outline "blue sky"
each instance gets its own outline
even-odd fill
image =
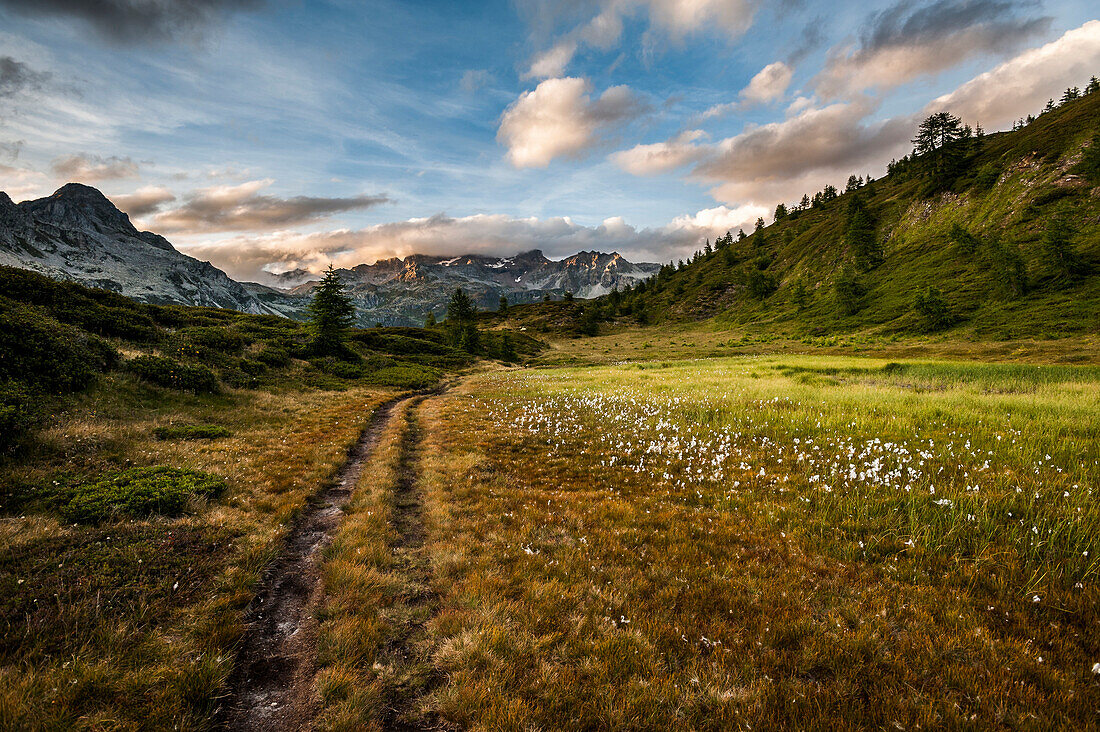
[[[163,233],[183,250],[248,279],[299,266],[348,265],[406,253],[510,252],[537,247],[556,257],[586,248],[617,250],[634,259],[668,260],[695,249],[703,237],[722,233],[854,173],[880,175],[889,159],[905,153],[915,120],[930,109],[949,108],[969,121],[1000,130],[1100,70],[1100,24],[1094,4],[1086,1],[952,0],[815,4],[806,0],[644,0],[472,2],[314,2],[282,0],[103,0],[0,0],[0,188],[17,200],[46,195],[72,179],[100,187],[141,226]]]

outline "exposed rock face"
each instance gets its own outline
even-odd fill
[[[65,185],[49,197],[16,204],[0,191],[0,265],[18,266],[58,278],[115,291],[143,302],[210,306],[303,318],[318,275],[301,269],[273,276],[267,285],[236,282],[219,269],[176,251],[164,237],[140,230],[97,189],[76,183]],[[481,308],[495,309],[502,295],[515,304],[539,301],[546,293],[559,297],[570,291],[578,298],[591,298],[655,275],[659,265],[630,263],[616,253],[582,252],[561,261],[552,261],[536,249],[505,258],[470,255],[448,258],[424,255],[388,259],[338,271],[354,297],[359,325],[420,325],[430,311],[441,317],[454,290],[461,286]]]
[[[441,317],[455,288],[462,287],[480,308],[495,309],[502,294],[513,304],[536,302],[548,293],[559,298],[569,291],[579,298],[592,298],[652,276],[660,269],[658,264],[633,264],[616,253],[582,252],[560,261],[549,260],[538,249],[505,258],[470,255],[448,258],[414,254],[404,259],[392,258],[337,271],[354,297],[360,324],[369,326],[379,322],[389,325],[421,324],[429,311]],[[307,297],[316,283],[315,279],[288,289],[287,294],[293,297]],[[248,284],[256,295],[272,297],[272,289]],[[302,276],[296,271],[290,280]]]
[[[219,269],[176,251],[166,239],[150,232],[139,232],[125,215],[95,188],[78,184],[67,184],[47,198],[13,204],[6,194],[0,193],[0,263],[34,270],[53,277],[111,290],[144,302],[222,307],[253,313],[282,313],[278,308],[263,302]]]

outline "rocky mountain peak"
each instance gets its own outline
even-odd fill
[[[91,226],[102,233],[111,230],[131,235],[138,233],[127,215],[121,211],[105,196],[97,188],[77,183],[70,183],[63,186],[48,197],[19,204],[36,219],[45,221],[63,228],[79,229]]]

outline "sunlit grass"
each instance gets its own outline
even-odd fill
[[[436,573],[444,607],[435,623],[438,665],[450,681],[432,697],[442,718],[460,726],[714,729],[830,726],[1079,726],[1091,722],[1100,699],[1092,667],[1100,658],[1096,608],[1100,518],[1094,494],[1100,469],[1100,379],[1097,369],[784,356],[765,356],[515,372],[482,377],[436,410],[425,463]]]

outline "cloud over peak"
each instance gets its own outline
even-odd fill
[[[56,177],[75,182],[93,182],[136,177],[139,172],[138,165],[128,157],[104,157],[86,154],[71,154],[54,159],[51,163],[51,168]]]

